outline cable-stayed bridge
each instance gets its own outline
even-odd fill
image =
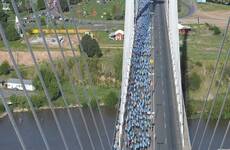
[[[179,35],[177,27],[178,22],[177,1],[129,1],[126,7],[127,19],[126,17],[125,31],[129,38],[125,39],[123,59],[123,76],[121,100],[115,145],[119,149],[124,149],[128,147],[132,149],[142,149],[150,147],[150,149],[190,149],[190,143],[187,124],[186,116],[184,108],[181,83],[180,59],[179,44]]]
[[[78,106],[78,112],[85,130],[88,143],[86,147],[82,144],[84,139],[80,136],[78,126],[74,119],[74,114],[70,109],[67,97],[55,64],[51,54],[49,46],[42,28],[36,8],[32,4],[32,11],[35,18],[38,29],[49,58],[49,64],[54,75],[64,103],[65,107],[77,145],[77,149],[82,149],[105,150],[109,149],[120,150],[140,150],[144,149],[159,150],[189,150],[194,148],[193,145],[196,139],[190,143],[190,140],[181,83],[181,70],[179,44],[178,21],[177,0],[127,0],[125,8],[125,36],[123,52],[122,82],[121,87],[121,94],[116,124],[114,128],[113,140],[104,121],[99,102],[96,99],[96,105],[98,109],[97,114],[89,104],[89,113],[92,119],[91,122],[96,130],[91,129],[83,109]],[[11,0],[13,10],[17,18],[17,27],[24,39],[29,53],[30,53],[37,73],[43,89],[59,135],[64,149],[71,149],[61,126],[61,121],[58,117],[53,105],[49,90],[48,90],[39,66],[30,43],[22,21],[22,17],[18,10],[16,0]],[[1,25],[0,28],[0,34],[21,84],[27,101],[45,149],[49,150],[52,149],[42,126],[31,99],[30,95],[26,89],[22,76],[15,59],[13,52]],[[59,40],[56,24],[51,22],[51,27],[58,42],[59,48],[71,87],[70,90],[80,106],[79,95],[68,65],[64,50]],[[77,66],[75,72],[83,83],[83,74],[80,69],[80,62],[77,58],[77,51],[68,32],[68,25],[65,21],[65,17],[60,5],[59,1],[54,1],[61,16],[69,45],[74,58],[74,62]],[[21,134],[14,117],[1,91],[0,96],[20,144],[23,150],[28,149]],[[88,77],[88,81],[92,86],[92,79],[86,59],[87,57],[83,50],[82,42],[79,42],[80,54],[83,58],[83,66]],[[74,28],[75,38],[80,41],[78,29],[78,18],[72,15],[71,24]],[[86,87],[83,91],[84,96],[89,102],[93,99],[88,95]],[[48,18],[46,21],[51,21],[52,11],[48,11]],[[50,4],[44,0],[47,10]],[[68,0],[68,9],[72,9]],[[97,137],[92,136],[92,132],[96,133]],[[229,22],[225,34],[225,38],[227,34]],[[92,93],[95,97],[95,88]],[[195,133],[198,133],[199,124]],[[224,38],[222,45],[223,47],[225,40]],[[227,133],[230,126],[228,124]],[[98,143],[94,143],[97,138]]]

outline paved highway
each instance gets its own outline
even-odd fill
[[[155,52],[154,56],[155,60],[154,66],[155,72],[155,96],[154,94],[155,104],[156,116],[155,120],[156,126],[156,148],[154,149],[161,150],[181,150],[180,137],[178,118],[176,104],[175,89],[173,80],[172,67],[170,52],[169,40],[168,35],[164,3],[160,2],[155,4],[154,23],[154,29],[155,33],[153,34],[155,46]]]

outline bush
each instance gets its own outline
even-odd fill
[[[93,108],[97,108],[97,102],[96,98],[93,98],[90,102],[91,107]]]
[[[196,73],[194,71],[194,74],[193,72],[189,78],[189,88],[194,91],[199,89],[200,88],[201,80],[200,76]]]
[[[21,96],[13,95],[11,96],[9,97],[11,98],[9,98],[12,103],[12,106],[15,108],[28,108],[28,104],[25,96]]]
[[[15,25],[13,24],[8,24],[6,28],[6,38],[10,41],[15,41],[20,39],[20,37],[16,29],[15,30]]]
[[[82,47],[83,45],[83,50],[87,55],[89,57],[95,57],[93,56],[101,57],[102,55],[102,53],[98,43],[95,39],[92,39],[90,35],[87,35],[83,36],[83,37],[81,41]]]
[[[111,91],[104,99],[104,104],[107,106],[113,108],[111,107],[115,107],[115,105],[116,105],[118,101],[118,97],[116,93],[117,92]]]
[[[33,104],[35,108],[39,108],[45,105],[46,103],[46,98],[44,94],[41,93],[37,95],[32,95],[31,98]]]
[[[0,66],[0,75],[6,75],[10,73],[10,66],[8,62],[6,61],[4,61]]]
[[[220,29],[216,26],[213,27],[214,35],[219,35],[221,33]]]
[[[41,17],[41,25],[44,26],[46,25],[46,18],[45,17]]]
[[[57,82],[55,77],[53,73],[50,68],[46,65],[42,65],[44,66],[41,66],[40,71],[42,75],[43,79],[45,83],[51,98],[51,100],[56,100],[60,95],[60,90],[59,90]],[[37,90],[38,90],[42,91],[43,89],[39,78],[37,74],[33,80],[33,84]]]

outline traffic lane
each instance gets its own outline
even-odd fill
[[[155,80],[161,81],[162,87],[158,86],[156,89],[156,97],[158,100],[162,100],[163,103],[159,102],[158,103],[159,105],[163,105],[163,108],[159,106],[157,106],[159,110],[157,113],[158,128],[156,129],[163,131],[163,127],[167,131],[167,135],[162,134],[158,132],[158,142],[162,142],[164,138],[165,139],[164,146],[168,149],[177,149],[177,145],[175,139],[176,132],[175,131],[176,127],[175,126],[175,119],[174,114],[176,114],[175,109],[171,109],[174,107],[173,106],[172,100],[173,94],[172,90],[174,89],[172,85],[173,85],[173,80],[170,75],[170,65],[171,65],[168,60],[170,59],[169,48],[169,46],[166,29],[167,29],[166,20],[164,16],[164,9],[163,4],[159,4],[158,6],[157,4],[156,14],[158,14],[157,18],[155,22],[156,32],[155,36],[156,42],[156,53],[158,54],[155,61],[156,65],[156,76],[158,76],[159,77]],[[159,68],[160,65],[160,70],[158,69],[157,68]],[[161,91],[162,92],[157,92],[157,91]],[[162,112],[163,109],[163,113]]]
[[[165,8],[164,5],[160,5],[161,9],[161,13],[162,15],[161,19],[162,29],[162,34],[165,38],[165,44],[163,44],[164,48],[162,52],[164,52],[162,56],[163,56],[163,60],[165,60],[165,71],[164,69],[165,75],[165,83],[166,87],[165,88],[168,93],[167,95],[166,104],[168,104],[168,109],[167,109],[169,113],[168,118],[170,124],[168,124],[171,128],[171,138],[173,146],[176,150],[180,150],[181,149],[180,144],[180,138],[179,121],[178,123],[179,118],[178,117],[177,104],[176,100],[174,80],[172,72],[173,72],[171,58],[171,54],[170,50],[168,33],[167,28],[166,18],[165,11],[164,12]]]
[[[165,110],[164,101],[162,95],[162,88],[163,90],[162,83],[162,73],[161,69],[162,69],[161,63],[161,59],[162,47],[160,35],[161,35],[160,24],[159,19],[160,21],[159,9],[159,5],[156,5],[156,12],[154,24],[155,28],[155,37],[154,35],[155,41],[155,51],[156,49],[155,56],[155,79],[156,89],[155,89],[156,111],[156,149],[168,149],[168,144],[167,144],[165,139],[167,138],[166,135],[166,126]]]

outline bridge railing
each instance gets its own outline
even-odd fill
[[[183,149],[191,149],[190,145],[190,141],[188,131],[189,133],[188,128],[186,114],[184,104],[183,94],[182,90],[181,77],[181,70],[180,65],[181,67],[180,59],[179,42],[179,38],[178,23],[177,0],[175,1],[166,0],[165,2],[166,4],[166,18],[168,26],[168,31],[170,42],[171,55],[173,71],[174,80],[176,89],[175,88],[177,103],[178,113],[179,117],[179,121],[181,136]]]

